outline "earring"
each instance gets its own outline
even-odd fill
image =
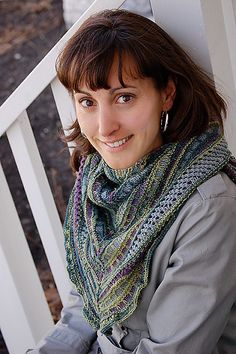
[[[81,134],[83,138],[87,139],[87,137],[81,130]]]
[[[163,111],[161,115],[161,129],[164,133],[166,131],[168,127],[169,117],[167,110],[166,112]]]

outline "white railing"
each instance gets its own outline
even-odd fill
[[[125,0],[96,0],[84,14],[13,93],[0,108],[0,136],[6,132],[26,193],[62,302],[65,303],[70,286],[66,272],[62,228],[61,224],[27,115],[27,108],[47,86],[51,85],[56,104],[63,126],[68,126],[68,122],[74,115],[73,105],[67,92],[56,78],[55,65],[56,58],[64,44],[86,18],[96,12],[106,8],[119,8]],[[0,326],[10,354],[23,354],[27,348],[34,347],[40,339],[53,325],[51,316],[23,231],[4,173],[0,164],[0,279],[1,283],[0,300]],[[236,70],[235,66],[236,58],[235,0],[179,0],[175,2],[171,0],[151,0],[154,17],[161,26],[165,29],[192,54],[195,59],[208,70],[212,71],[218,85],[224,89],[230,99],[228,123],[226,125],[229,141],[232,150],[236,155],[236,145],[233,138],[236,134],[236,120],[231,113],[236,111]]]

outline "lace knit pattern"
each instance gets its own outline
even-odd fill
[[[84,316],[93,327],[104,333],[108,332],[114,323],[121,323],[130,316],[137,306],[141,290],[147,285],[152,254],[164,237],[185,202],[189,198],[199,185],[223,169],[229,175],[232,180],[236,181],[236,162],[232,157],[225,141],[218,131],[218,127],[212,125],[207,132],[198,137],[185,142],[164,145],[159,149],[151,153],[131,168],[123,170],[112,170],[96,153],[82,158],[76,182],[72,191],[69,202],[64,226],[65,242],[67,257],[68,271],[71,279],[84,301]]]

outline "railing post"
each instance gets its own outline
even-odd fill
[[[58,113],[64,129],[68,129],[76,119],[76,114],[75,109],[72,98],[69,94],[65,87],[60,83],[57,77],[51,82],[51,87],[54,98]]]
[[[61,298],[62,302],[65,303],[69,294],[70,286],[69,280],[66,269],[64,243],[64,239],[61,222],[53,198],[46,175],[33,134],[26,111],[24,111],[7,131],[8,138],[22,181],[42,242]]]
[[[0,299],[0,326],[8,349],[11,354],[25,353],[26,349],[32,348],[49,329],[53,327],[53,322],[33,260],[23,231],[1,166],[0,164],[0,194],[1,198],[0,209],[0,280],[1,284]]]

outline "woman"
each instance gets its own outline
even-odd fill
[[[216,91],[212,81],[161,28],[151,21],[133,13],[117,10],[103,12],[89,18],[69,41],[58,59],[57,66],[58,78],[74,97],[77,116],[67,140],[77,142],[72,157],[72,166],[77,172],[77,178],[69,201],[64,228],[69,276],[76,288],[71,295],[71,302],[62,312],[62,319],[56,327],[33,352],[48,353],[132,353],[231,354],[236,353],[236,257],[236,164],[224,140],[222,117],[226,112],[225,102]]]

